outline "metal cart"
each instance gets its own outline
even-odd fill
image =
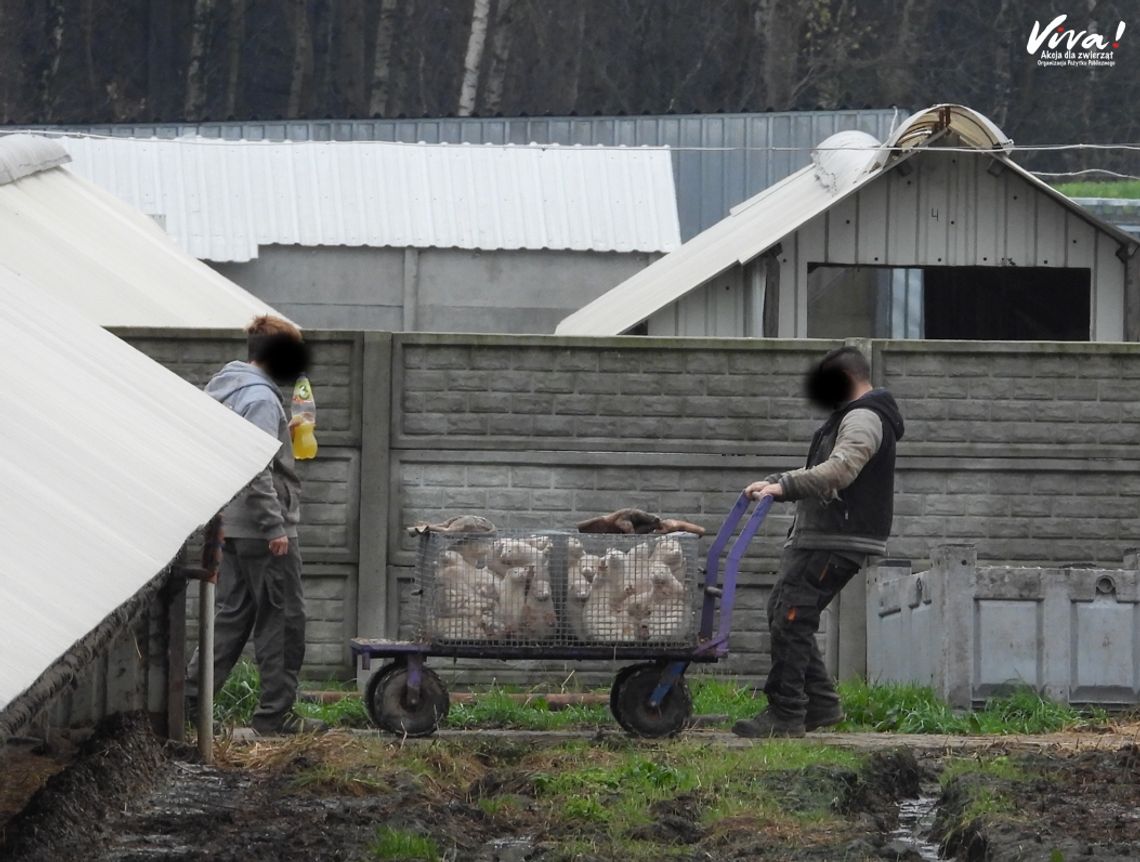
[[[759,501],[733,542],[733,537],[752,502],[742,493],[713,540],[703,572],[697,564],[697,538],[690,536],[601,535],[546,531],[481,534],[426,534],[420,537],[416,579],[415,635],[407,640],[354,638],[350,645],[363,670],[371,670],[374,658],[386,662],[371,674],[365,690],[365,704],[376,726],[393,733],[413,737],[431,735],[449,712],[449,695],[440,677],[425,665],[432,656],[459,659],[598,660],[630,662],[616,673],[610,695],[610,708],[619,725],[633,736],[664,737],[681,731],[691,720],[692,700],[683,674],[691,663],[712,663],[727,657],[740,561],[771,506],[770,497]],[[517,551],[533,548],[535,560],[520,559]],[[667,580],[665,564],[670,563],[679,589]],[[591,566],[598,570],[585,587]],[[728,548],[722,580],[721,559]]]

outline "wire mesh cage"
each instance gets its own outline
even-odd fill
[[[696,537],[688,534],[650,535],[583,534],[553,531],[502,531],[493,533],[423,534],[417,556],[418,607],[411,608],[418,640],[457,645],[623,645],[688,646],[694,642],[697,598],[698,550]]]

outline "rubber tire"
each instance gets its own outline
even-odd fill
[[[378,727],[380,726],[378,714],[372,706],[376,701],[376,690],[386,676],[405,665],[402,660],[397,659],[384,665],[372,673],[367,682],[364,693],[363,700],[366,709],[372,722]]]
[[[391,665],[376,674],[369,684],[367,695],[367,707],[370,715],[378,727],[393,734],[410,737],[423,737],[432,735],[449,712],[449,696],[446,688],[436,673],[425,667],[422,672],[419,704],[413,709],[406,704],[406,691],[408,671],[405,665]]]
[[[688,725],[692,716],[692,699],[683,674],[672,687],[659,708],[654,710],[649,707],[649,700],[660,681],[664,668],[652,662],[624,667],[617,675],[611,688],[610,707],[615,719],[622,728],[632,735],[647,738],[660,738],[675,735]]]

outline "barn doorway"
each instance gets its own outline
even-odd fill
[[[1091,270],[1048,267],[873,267],[808,264],[807,324],[809,337],[834,338],[856,337],[997,340],[1089,341],[1091,334]]]

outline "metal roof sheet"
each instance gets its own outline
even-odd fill
[[[240,328],[256,315],[277,311],[180,249],[152,219],[103,190],[60,167],[51,167],[67,156],[57,142],[23,136],[0,137],[0,164],[9,160],[34,167],[0,186],[0,263],[21,275],[37,289],[68,303],[102,326]],[[40,155],[30,160],[26,157],[34,150]]]
[[[4,431],[0,457],[0,520],[7,540],[0,564],[0,709],[4,708],[62,655],[165,567],[195,528],[208,519],[265,466],[280,443],[133,348],[8,269],[0,265],[0,365],[4,370]]]
[[[730,215],[561,321],[555,333],[569,335],[620,335],[734,265],[748,263],[817,216],[938,139],[943,131],[955,132],[960,145],[989,152],[1004,165],[1096,227],[1128,245],[1135,242],[1127,233],[1092,216],[1088,211],[1008,158],[1007,151],[1012,143],[988,118],[964,106],[943,104],[912,114],[881,147],[872,136],[856,131],[839,132],[820,143],[812,157],[814,163],[732,209]]]
[[[725,217],[730,208],[808,164],[811,149],[819,142],[840,129],[859,129],[885,141],[905,113],[893,108],[848,110],[617,116],[472,117],[240,121],[187,123],[130,123],[63,127],[77,132],[116,137],[169,138],[193,136],[231,140],[308,141],[390,141],[438,143],[603,145],[610,146],[669,146],[673,164],[682,239],[688,239]]]
[[[402,144],[375,142],[290,143],[228,142],[202,138],[177,140],[69,138],[63,141],[73,159],[70,169],[149,214],[162,217],[168,232],[191,256],[217,262],[241,262],[256,258],[261,245],[435,247],[474,249],[556,249],[607,252],[662,252],[681,245],[670,155],[665,149]]]

